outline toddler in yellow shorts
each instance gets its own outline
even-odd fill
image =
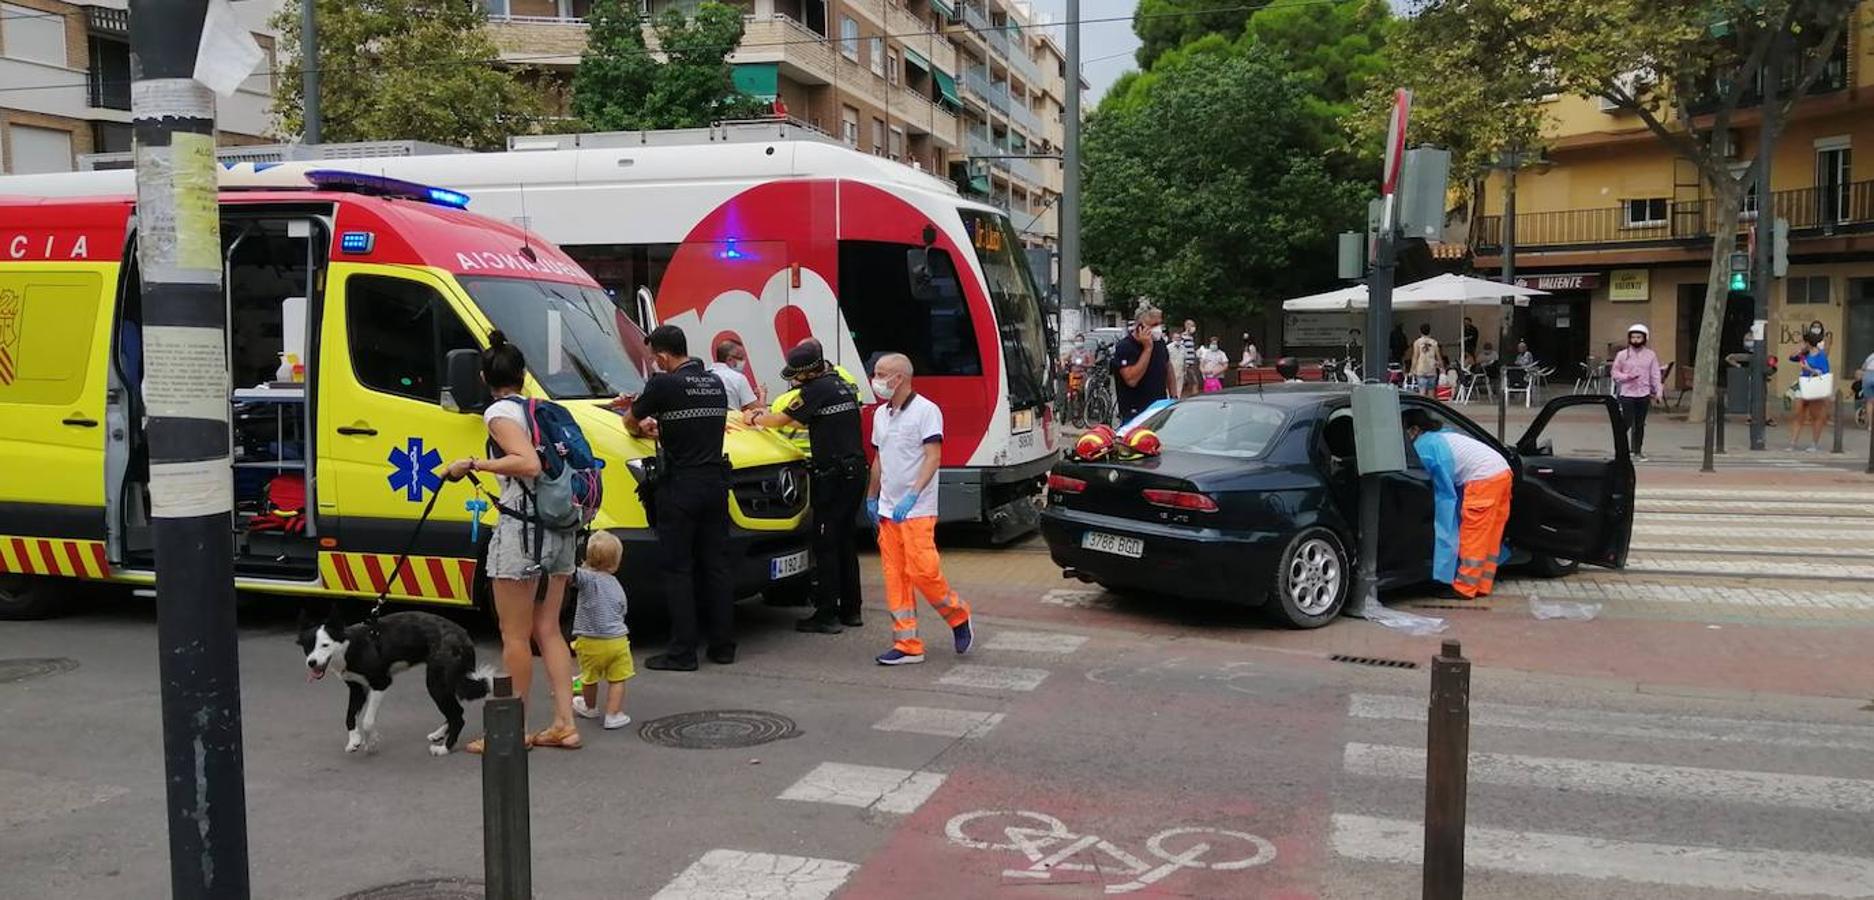
[[[609,685],[602,725],[607,730],[622,728],[632,721],[623,711],[625,682],[636,675],[626,625],[627,596],[615,576],[622,557],[622,545],[615,536],[600,530],[588,538],[585,561],[575,572],[577,599],[573,628],[575,650],[583,683],[580,694],[574,698],[575,713],[581,717],[596,719],[602,715],[597,707],[598,684],[601,680]]]

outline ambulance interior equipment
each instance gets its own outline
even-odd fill
[[[308,305],[305,300],[319,289],[330,239],[326,224],[318,217],[235,209],[223,212],[221,241],[227,307],[231,451],[235,508],[232,523],[239,569],[272,577],[307,579],[316,576],[318,532],[309,511],[316,495],[306,462],[314,457],[307,389],[315,359],[306,346]],[[118,450],[129,457],[120,484],[110,485],[124,513],[118,526],[127,565],[142,567],[154,564],[149,513],[147,433],[142,428],[113,430],[126,436]],[[123,284],[108,416],[126,421],[144,416],[141,401],[143,311],[140,274],[134,264]]]

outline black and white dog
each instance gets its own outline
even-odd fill
[[[419,664],[425,665],[428,690],[446,722],[428,736],[431,755],[444,756],[452,750],[464,726],[462,701],[481,700],[493,690],[494,668],[476,665],[475,647],[464,627],[432,613],[411,611],[386,614],[378,619],[374,629],[369,623],[346,624],[335,607],[322,624],[303,617],[298,642],[305,655],[309,681],[323,678],[328,671],[341,676],[350,692],[345,722],[349,733],[345,752],[374,751],[378,741],[376,722],[379,706],[395,674]]]

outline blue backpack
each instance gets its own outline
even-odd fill
[[[531,514],[502,509],[502,513],[522,516],[546,529],[558,531],[576,531],[590,523],[597,514],[603,499],[602,460],[595,456],[583,431],[567,409],[553,401],[509,396],[501,400],[524,404],[531,427],[530,437],[540,457],[542,470],[528,494],[534,507]]]

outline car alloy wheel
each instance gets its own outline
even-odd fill
[[[1334,605],[1341,595],[1346,570],[1339,550],[1321,536],[1308,539],[1295,548],[1288,561],[1287,589],[1292,606],[1309,617],[1325,615]]]

